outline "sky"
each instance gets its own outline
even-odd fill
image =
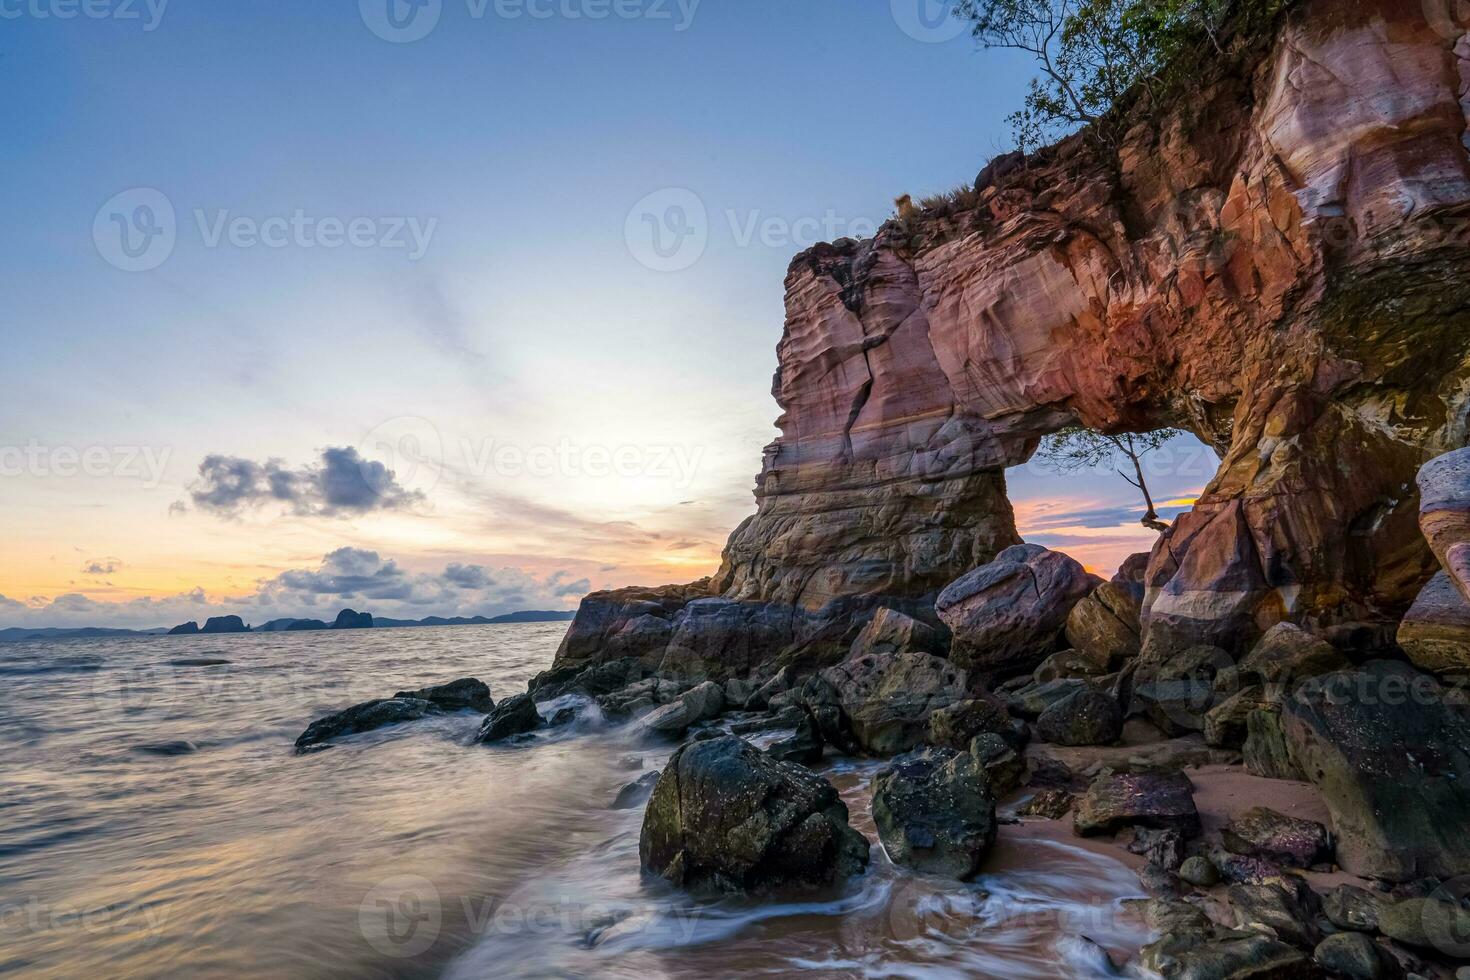
[[[932,0],[133,0],[0,0],[0,84],[4,98],[0,319],[6,370],[0,393],[0,626],[159,626],[231,612],[254,622],[289,616],[328,618],[346,604],[396,618],[572,607],[588,589],[689,581],[714,571],[727,532],[755,508],[750,490],[778,411],[769,393],[783,317],[782,282],[790,256],[822,239],[872,234],[900,194],[929,195],[968,181],[1008,140],[1004,116],[1019,104],[1030,69],[1017,56],[981,50]],[[1022,533],[1104,572],[1147,544],[1129,486],[1108,472],[1064,481],[1031,465],[1011,475]],[[1188,502],[1215,468],[1192,438],[1156,474],[1159,499]],[[639,220],[648,211],[683,217],[656,237]]]

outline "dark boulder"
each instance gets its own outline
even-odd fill
[[[707,681],[687,691],[671,702],[654,710],[639,720],[638,725],[646,731],[676,737],[681,735],[691,726],[701,721],[710,720],[721,715],[725,706],[723,686],[711,681]]]
[[[659,777],[659,773],[649,772],[643,774],[636,780],[623,786],[616,796],[611,809],[618,810],[632,809],[640,805],[649,798]]]
[[[990,697],[970,697],[934,711],[930,716],[928,739],[931,744],[961,751],[966,749],[977,735],[988,733],[998,735],[1017,748],[1024,747],[1025,729],[1013,720],[1002,703]]]
[[[1366,889],[1350,885],[1340,885],[1323,895],[1322,903],[1324,914],[1337,929],[1372,933],[1378,932],[1378,917],[1383,898]]]
[[[1268,936],[1208,928],[1169,933],[1141,950],[1140,961],[1144,968],[1169,980],[1318,980],[1325,974],[1303,951]]]
[[[1298,684],[1306,679],[1350,667],[1346,658],[1323,639],[1291,623],[1281,623],[1269,630],[1239,664],[1239,672],[1243,683],[1258,683],[1270,690],[1279,691],[1282,696],[1290,694]]]
[[[981,733],[970,742],[969,752],[984,773],[990,784],[993,796],[1000,798],[1020,787],[1026,775],[1026,763],[1015,747],[1001,736],[993,733]]]
[[[868,654],[848,659],[821,672],[821,680],[827,684],[847,727],[862,750],[880,757],[904,752],[922,743],[928,734],[932,714],[969,697],[966,673],[949,662],[922,652],[901,654]]]
[[[682,887],[735,891],[761,891],[787,885],[826,885],[862,872],[869,859],[869,843],[849,825],[847,809],[830,783],[801,766],[776,761],[739,738],[726,736],[684,745],[677,750],[659,778],[645,812],[640,841],[640,858],[643,868]]]
[[[1091,687],[1086,687],[1053,704],[1040,714],[1036,724],[1036,736],[1039,741],[1062,746],[1090,746],[1111,744],[1120,737],[1123,726],[1123,715],[1116,701],[1106,694]]]
[[[1321,932],[1315,924],[1318,907],[1316,897],[1308,885],[1296,878],[1283,878],[1274,882],[1232,885],[1228,892],[1229,903],[1237,927],[1245,931],[1267,933],[1298,948],[1310,950],[1321,940]]]
[[[1198,836],[1201,828],[1200,819],[1193,798],[1193,788],[1187,776],[1176,771],[1102,775],[1093,781],[1074,812],[1074,829],[1081,836],[1110,834],[1130,826],[1177,830],[1187,839]]]
[[[492,709],[482,723],[475,740],[481,743],[495,743],[513,736],[534,731],[544,723],[537,710],[535,702],[530,694],[521,694],[504,699]]]
[[[1283,727],[1281,703],[1266,702],[1245,714],[1247,734],[1242,750],[1245,765],[1250,774],[1265,778],[1288,780],[1301,780],[1305,778],[1289,749]]]
[[[1132,711],[1143,713],[1161,729],[1172,736],[1202,731],[1209,712],[1239,690],[1238,674],[1234,660],[1223,650],[1214,646],[1192,646],[1160,661],[1140,662],[1132,682]]]
[[[1065,638],[1068,645],[1103,669],[1114,668],[1138,655],[1141,648],[1141,633],[1140,616],[1143,591],[1132,584],[1116,580],[1099,586],[1074,606],[1065,623]]]
[[[995,802],[988,779],[974,756],[944,748],[927,748],[901,756],[876,776],[871,813],[887,854],[897,864],[925,872],[963,880],[973,877],[996,838]]]
[[[1331,975],[1349,980],[1399,980],[1405,975],[1402,967],[1389,953],[1364,934],[1348,932],[1329,936],[1317,945],[1313,955],[1316,962]]]
[[[822,760],[824,751],[824,743],[818,723],[810,711],[802,711],[802,716],[793,735],[774,743],[767,748],[767,754],[779,761],[792,762],[808,765],[816,764]]]
[[[295,747],[299,751],[338,737],[355,734],[402,722],[416,720],[439,711],[438,707],[428,700],[398,697],[390,699],[378,699],[359,704],[311,723],[295,742]]]
[[[1430,677],[1402,664],[1378,661],[1356,671],[1337,672],[1305,682],[1283,707],[1283,731],[1292,759],[1321,792],[1329,810],[1337,840],[1337,862],[1353,874],[1399,882],[1432,876],[1447,879],[1470,873],[1470,835],[1466,828],[1466,814],[1470,812],[1470,719],[1462,700]]]
[[[495,707],[489,687],[476,678],[462,678],[448,683],[395,694],[393,698],[426,699],[445,711],[473,710],[487,713]]]
[[[903,613],[885,607],[878,610],[861,631],[850,649],[850,656],[860,656],[866,654],[919,653],[940,654],[944,653],[944,642],[939,632],[934,628]]]
[[[1427,897],[1409,898],[1394,902],[1386,902],[1379,910],[1378,926],[1383,935],[1409,946],[1425,950],[1432,950],[1453,959],[1470,961],[1470,911],[1457,901],[1446,900],[1445,894]]]

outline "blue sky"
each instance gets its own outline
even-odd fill
[[[351,597],[281,584],[329,574],[344,555],[423,586],[382,598],[381,614],[486,612],[575,601],[576,588],[687,580],[711,571],[726,532],[752,508],[749,490],[777,410],[768,393],[783,316],[781,283],[791,255],[818,240],[872,230],[901,193],[927,194],[968,181],[1006,142],[1005,115],[1019,103],[1029,71],[1016,56],[983,51],[942,21],[935,0],[438,0],[418,11],[391,0],[418,40],[384,40],[388,0],[230,3],[182,0],[0,0],[0,81],[6,94],[2,324],[10,367],[0,407],[0,582],[0,623],[166,625],[180,611],[258,602],[263,620]],[[703,209],[705,248],[670,272],[627,236],[629,215],[646,196],[673,193]],[[404,506],[362,510],[330,504],[331,450],[388,448]],[[200,484],[209,459],[256,464],[251,486]],[[171,236],[150,238],[134,272],[117,236],[153,228],[172,209]],[[1122,482],[1083,509],[1117,506],[1131,492]],[[1162,496],[1199,487],[1207,477],[1175,479]],[[272,497],[272,474],[296,490]],[[68,449],[96,465],[66,465]]]

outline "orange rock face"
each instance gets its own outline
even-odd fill
[[[1470,37],[1409,3],[1320,1],[1301,5],[1273,40],[1239,52],[1166,120],[1133,128],[1115,167],[1079,138],[986,174],[976,202],[889,223],[875,240],[818,246],[795,259],[786,282],[787,316],[774,392],[784,412],[758,484],[759,513],[734,533],[712,588],[728,598],[789,604],[810,614],[863,596],[927,597],[1017,540],[1002,471],[1029,458],[1041,436],[1073,420],[1107,431],[1187,427],[1218,448],[1224,463],[1198,504],[1159,544],[1148,567],[1144,647],[1204,640],[1237,650],[1282,619],[1322,626],[1396,621],[1435,567],[1416,524],[1415,470],[1432,455],[1465,444],[1470,392],[1470,168],[1466,131],[1470,84]]]

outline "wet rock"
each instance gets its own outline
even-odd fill
[[[556,710],[546,722],[549,727],[562,727],[574,723],[578,717],[578,712],[576,708],[568,706]]]
[[[1290,752],[1283,727],[1282,708],[1281,704],[1267,704],[1246,713],[1247,736],[1242,752],[1246,768],[1251,774],[1264,778],[1288,780],[1303,780],[1305,776]]]
[[[650,796],[659,776],[655,771],[644,774],[634,781],[623,786],[619,791],[610,809],[618,810],[632,809],[640,805]]]
[[[1099,663],[1083,652],[1075,650],[1066,650],[1048,656],[1032,673],[1032,679],[1039,684],[1062,678],[1096,678],[1106,674],[1105,665]]]
[[[1021,816],[1032,816],[1052,820],[1060,820],[1072,811],[1075,805],[1075,797],[1069,792],[1059,789],[1045,789],[1038,792],[1017,811]]]
[[[991,733],[982,733],[971,740],[969,752],[985,774],[990,784],[993,796],[997,798],[1003,797],[1020,787],[1026,772],[1026,762],[1013,747],[1002,736]]]
[[[1134,826],[1177,830],[1187,839],[1198,836],[1200,829],[1200,819],[1194,803],[1192,783],[1182,772],[1102,775],[1093,781],[1074,813],[1074,829],[1081,837],[1115,833],[1125,827]]]
[[[766,751],[771,757],[781,761],[800,763],[804,765],[816,764],[822,760],[824,751],[824,743],[816,719],[808,712],[803,712],[793,735],[770,745]]]
[[[1470,960],[1470,911],[1458,903],[1429,897],[1405,899],[1380,906],[1377,926],[1383,934],[1403,944],[1425,950],[1433,950],[1454,959]]]
[[[588,665],[557,668],[539,673],[528,685],[528,692],[541,701],[549,701],[568,694],[577,693],[599,699],[623,690],[643,680],[649,671],[635,658],[622,658]]]
[[[821,672],[821,679],[829,685],[846,727],[863,750],[879,757],[901,753],[921,744],[928,733],[932,714],[969,697],[966,673],[948,661],[923,653],[869,654],[851,658]]]
[[[1350,980],[1398,980],[1405,974],[1397,961],[1368,937],[1360,933],[1349,932],[1326,937],[1316,948],[1313,955],[1315,961],[1332,975]]]
[[[1159,830],[1144,828],[1134,828],[1131,832],[1131,839],[1126,843],[1126,848],[1130,853],[1143,856],[1148,864],[1169,872],[1178,872],[1185,859],[1185,840],[1178,830],[1172,829]]]
[[[1016,747],[1024,747],[1024,727],[1019,733],[1014,722],[1000,701],[987,697],[965,699],[934,711],[930,716],[928,739],[931,744],[959,750],[965,750],[977,735],[988,733],[1000,736]]]
[[[395,699],[417,699],[429,701],[446,711],[472,710],[482,712],[489,712],[494,706],[489,686],[474,678],[464,678],[444,684],[423,688],[415,691],[399,692],[394,695]]]
[[[439,709],[430,701],[413,698],[394,698],[368,701],[312,722],[295,742],[295,748],[299,751],[339,737],[360,733],[393,724],[420,719],[430,714],[438,713]]]
[[[1314,821],[1290,817],[1264,807],[1257,807],[1244,812],[1230,822],[1222,831],[1222,839],[1225,847],[1234,853],[1262,857],[1284,865],[1305,869],[1330,860],[1332,852],[1326,827]]]
[[[1291,757],[1321,792],[1332,818],[1338,863],[1352,874],[1399,882],[1431,876],[1446,879],[1470,873],[1470,836],[1464,829],[1470,805],[1470,717],[1436,680],[1405,665],[1380,661],[1356,671],[1339,672],[1305,682],[1284,706],[1282,720]]]
[[[1200,888],[1210,888],[1219,883],[1220,879],[1219,871],[1209,859],[1203,856],[1197,855],[1185,860],[1179,868],[1178,874],[1181,880]]]
[[[1248,719],[1251,712],[1270,706],[1265,689],[1257,684],[1245,688],[1222,701],[1206,713],[1204,719],[1204,736],[1206,743],[1214,747],[1237,749],[1242,749],[1249,737]]]
[[[1289,695],[1297,684],[1306,679],[1350,667],[1345,657],[1324,640],[1291,623],[1280,623],[1267,632],[1238,666],[1243,683],[1257,683]]]
[[[1283,879],[1287,884],[1278,882],[1232,885],[1228,893],[1228,900],[1238,928],[1245,931],[1266,932],[1287,943],[1305,949],[1313,949],[1322,937],[1314,922],[1316,910],[1312,890],[1297,879]]]
[[[790,667],[783,667],[758,687],[746,701],[744,707],[748,710],[758,711],[767,709],[775,696],[790,690],[793,684],[794,673]]]
[[[1223,881],[1234,884],[1263,884],[1278,881],[1284,877],[1285,871],[1278,864],[1263,858],[1235,854],[1222,848],[1214,848],[1209,851],[1208,857],[1218,870]]]
[[[1371,933],[1378,932],[1378,921],[1381,898],[1374,893],[1362,888],[1343,884],[1323,894],[1322,903],[1323,911],[1330,922],[1339,929]]]
[[[971,571],[946,587],[937,598],[935,610],[953,634],[951,657],[958,665],[988,674],[1003,675],[1032,670],[1055,649],[1072,608],[1095,587],[1095,581],[1076,561],[1063,554],[1034,545],[1018,545],[1001,552],[994,561]]]
[[[869,846],[863,836],[849,826],[847,809],[830,783],[801,766],[775,761],[741,739],[727,736],[680,746],[660,776],[645,812],[640,841],[640,858],[643,868],[682,887],[743,891],[761,891],[787,885],[827,884],[860,873],[868,862]]]
[[[715,681],[707,681],[684,693],[674,700],[644,716],[638,723],[643,730],[676,737],[698,722],[713,719],[721,714],[725,705],[723,688]]]
[[[1102,669],[1116,667],[1138,655],[1141,647],[1141,633],[1140,618],[1142,590],[1129,583],[1114,581],[1099,586],[1075,605],[1068,616],[1065,626],[1065,640],[1072,648]]]
[[[1435,575],[1423,589],[1399,626],[1397,640],[1411,661],[1422,670],[1434,673],[1462,672],[1470,669],[1470,603],[1448,574],[1442,571]],[[1470,549],[1463,556],[1470,559]]]
[[[1048,707],[1039,717],[1036,724],[1036,736],[1042,742],[1066,746],[1088,746],[1109,744],[1119,739],[1123,726],[1123,716],[1118,704],[1110,696],[1089,687],[1078,691]]]
[[[973,756],[944,748],[927,748],[901,756],[875,777],[872,815],[887,854],[896,864],[965,881],[977,873],[996,836],[995,803],[987,777]]]
[[[920,653],[939,654],[944,653],[944,644],[939,632],[932,627],[898,611],[885,607],[879,609],[855,639],[849,655],[855,657],[867,654]]]
[[[1136,904],[1141,907],[1143,920],[1149,929],[1156,933],[1174,933],[1207,932],[1214,928],[1213,923],[1202,910],[1186,901],[1165,899],[1151,899],[1142,901],[1132,900],[1128,904]]]
[[[1171,933],[1143,948],[1139,960],[1145,968],[1169,980],[1312,980],[1322,977],[1321,969],[1301,951],[1270,937],[1218,930],[1201,930]]]
[[[536,708],[535,702],[530,694],[520,694],[503,700],[493,708],[482,723],[476,738],[479,743],[490,744],[533,731],[540,727],[543,722]]]

